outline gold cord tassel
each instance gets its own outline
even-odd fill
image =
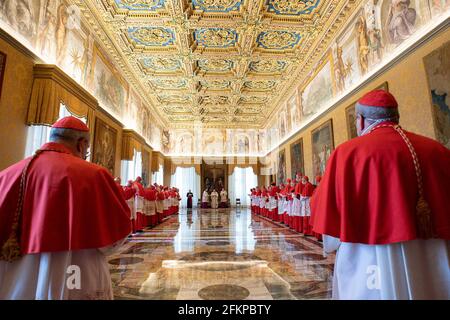
[[[434,236],[433,231],[431,217],[431,210],[429,206],[427,201],[425,200],[423,196],[420,196],[416,206],[416,211],[417,217],[418,237],[422,239],[429,239]]]
[[[412,157],[413,162],[415,170],[417,180],[418,192],[418,200],[416,206],[416,223],[417,237],[420,239],[427,239],[436,238],[437,234],[434,232],[433,225],[431,217],[431,210],[428,203],[424,197],[423,183],[423,179],[422,172],[418,157],[414,147],[409,139],[403,130],[399,125],[394,125],[388,124],[386,125],[381,125],[373,128],[370,132],[377,128],[390,127],[397,131],[404,141],[408,148]]]
[[[8,262],[12,262],[20,258],[21,257],[20,248],[17,238],[13,237],[10,237],[4,244],[2,248],[0,261],[1,260],[3,260]]]
[[[27,176],[27,172],[31,164],[42,152],[41,150],[37,150],[35,154],[25,166],[21,174],[21,179],[20,181],[18,202],[15,213],[13,217],[14,218],[12,226],[10,235],[8,239],[1,247],[0,257],[0,261],[13,262],[21,257],[21,250],[19,240],[20,238],[18,230],[23,208],[23,203],[24,199]]]

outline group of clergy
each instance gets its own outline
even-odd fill
[[[222,208],[227,208],[228,206],[228,194],[227,192],[223,187],[219,194],[214,188],[210,194],[207,189],[205,189],[202,195],[201,208],[209,208],[209,207],[213,209]],[[220,202],[219,199],[219,195],[220,197]]]
[[[147,187],[143,187],[143,182],[141,177],[137,177],[134,181],[129,180],[126,186],[121,186],[119,177],[114,180],[122,192],[131,212],[131,222],[133,233],[141,232],[145,227],[154,227],[162,222],[164,218],[179,213],[180,201],[181,199],[178,188],[159,185],[156,183]]]
[[[281,223],[293,230],[306,236],[313,236],[322,241],[321,235],[312,231],[312,227],[310,223],[311,210],[310,209],[310,199],[321,180],[321,176],[316,176],[315,181],[316,185],[313,185],[309,180],[308,176],[302,175],[302,173],[296,173],[294,182],[288,178],[285,183],[281,183],[278,187],[274,181],[269,187],[258,187],[250,189],[251,212]]]
[[[251,193],[252,212],[283,223],[295,230],[308,235],[322,234],[324,254],[336,252],[333,276],[333,299],[450,299],[450,196],[450,151],[437,141],[404,130],[399,124],[398,103],[391,93],[376,89],[363,96],[355,106],[358,137],[339,145],[329,158],[322,180],[316,176],[315,183],[320,185],[315,189],[307,177],[297,174],[295,184],[288,180],[285,185],[256,188]],[[107,257],[120,248],[132,231],[132,220],[135,231],[156,223],[166,216],[178,212],[179,196],[177,189],[156,185],[144,188],[140,177],[120,189],[107,169],[86,161],[90,144],[90,129],[76,117],[66,117],[56,122],[50,130],[50,140],[29,157],[0,172],[0,299],[113,299],[113,291]],[[211,192],[211,207],[218,207],[218,193]],[[210,196],[205,190],[201,204],[208,206]]]

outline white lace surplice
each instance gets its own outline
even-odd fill
[[[113,294],[109,267],[105,257],[121,247],[126,238],[111,246],[98,249],[90,249],[74,251],[67,251],[51,253],[29,254],[12,263],[0,261],[0,300],[6,300],[96,300],[108,300],[113,299]],[[73,283],[71,276],[75,274],[71,266],[78,266],[80,273],[80,288],[69,289]]]
[[[333,299],[390,300],[431,299],[450,299],[450,241],[438,239],[426,240],[416,240],[384,245],[372,245],[340,242],[339,239],[324,235],[324,253],[329,253],[337,250],[333,282]]]

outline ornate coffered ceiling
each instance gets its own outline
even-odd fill
[[[142,92],[153,109],[169,128],[192,127],[194,122],[200,122],[207,127],[228,128],[260,128],[266,125],[270,117],[300,78],[327,49],[325,44],[348,17],[350,10],[358,4],[359,0],[69,0],[80,8],[86,20],[92,27],[103,46],[110,54],[129,82]]]

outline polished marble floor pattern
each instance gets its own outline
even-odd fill
[[[322,244],[311,237],[306,237],[263,217],[252,215],[249,209],[195,209],[190,212],[183,208],[179,215],[170,216],[161,224],[129,239],[120,251],[108,258],[116,299],[213,300],[225,300],[256,299],[261,300],[284,299],[330,299],[334,256],[323,257]]]

